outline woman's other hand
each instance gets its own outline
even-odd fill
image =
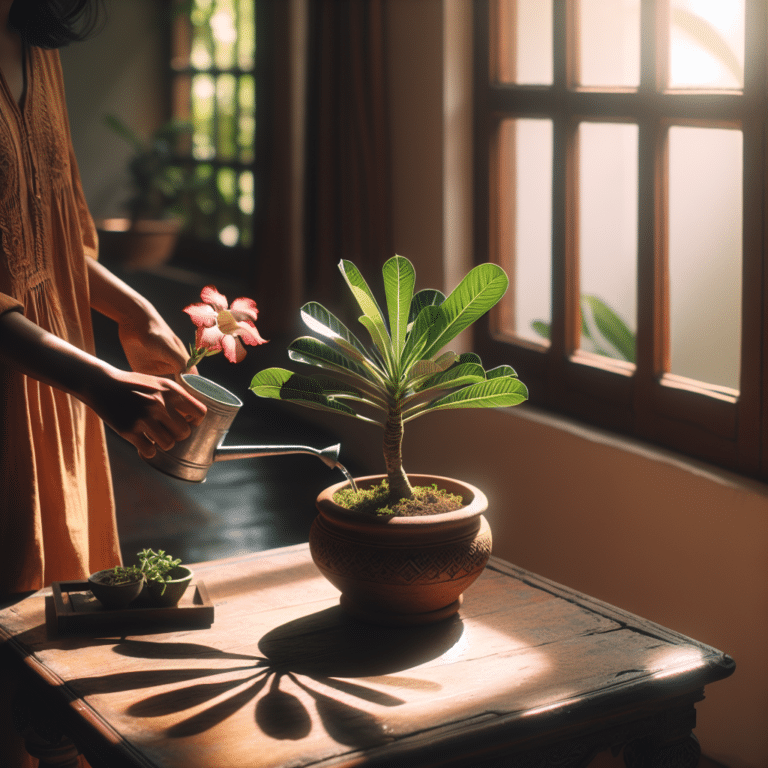
[[[107,365],[101,381],[92,386],[83,400],[118,434],[136,447],[141,457],[150,458],[156,454],[156,446],[168,451],[175,443],[188,437],[192,428],[201,422],[206,412],[205,406],[195,399],[173,380],[163,377],[132,371],[123,371]]]
[[[153,310],[145,314],[139,314],[119,324],[119,338],[132,371],[159,376],[175,376],[184,371],[189,354],[183,343],[158,313]],[[189,372],[196,373],[196,369],[192,368]]]
[[[155,308],[149,301],[98,262],[87,258],[92,308],[115,321],[118,325],[120,340],[130,367],[135,372],[159,376],[178,376],[185,368],[189,355],[184,345]],[[197,373],[193,367],[190,372]]]

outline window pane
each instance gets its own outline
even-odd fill
[[[552,140],[552,124],[550,120],[523,119],[504,121],[501,132],[502,204],[504,218],[499,225],[500,263],[513,278],[513,288],[508,294],[502,310],[503,330],[519,337],[541,342],[548,338],[548,328],[551,321],[551,296]]]
[[[578,242],[582,315],[581,349],[630,362],[635,362],[637,246],[638,127],[632,124],[582,123],[579,128],[579,238]]]
[[[671,372],[707,383],[738,389],[740,360],[742,217],[742,133],[734,130],[674,127],[669,130],[669,251]]]
[[[214,107],[215,84],[213,78],[209,75],[194,75],[192,85],[192,111],[193,133],[193,158],[206,160],[211,159],[215,154],[213,143]]]
[[[247,163],[252,161],[254,156],[255,114],[255,83],[252,75],[244,75],[239,78],[238,99],[239,116],[238,121],[238,139],[240,158],[241,162]]]
[[[218,0],[215,13],[211,17],[211,29],[215,43],[215,61],[218,68],[225,69],[234,67],[236,63],[236,48],[237,34],[235,26],[234,8],[232,0]]]
[[[553,23],[552,0],[499,0],[497,21],[500,42],[503,49],[499,51],[499,78],[504,81],[522,84],[548,85],[553,83]]]
[[[640,69],[640,10],[638,0],[613,0],[607,4],[604,0],[582,0],[579,4],[579,39],[580,61],[579,84],[586,86],[612,86],[635,87],[639,85]]]
[[[745,0],[672,0],[670,10],[670,47],[669,86],[673,88],[706,88],[726,89],[743,88],[744,82],[745,20]]]
[[[193,37],[191,49],[191,62],[194,68],[201,69],[209,69],[213,65],[214,47],[211,25],[211,17],[215,9],[210,0],[196,0],[191,11],[190,18],[193,27],[192,32]]]
[[[253,69],[255,62],[255,12],[253,0],[242,0],[238,3],[237,14],[237,35],[238,65],[241,69],[246,70]]]
[[[235,110],[236,106],[235,93],[236,83],[234,75],[224,74],[217,78],[216,94],[217,102],[217,135],[216,157],[221,160],[233,160],[236,155],[236,121]]]

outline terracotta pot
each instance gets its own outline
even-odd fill
[[[340,603],[350,614],[375,623],[393,625],[427,624],[449,618],[460,609],[462,592],[480,575],[490,556],[492,539],[489,525],[483,514],[487,509],[487,498],[478,488],[454,479],[428,475],[408,475],[412,485],[433,485],[462,496],[466,505],[456,511],[434,515],[409,517],[378,517],[350,511],[332,501],[333,494],[349,483],[341,482],[327,489],[318,496],[316,503],[319,513],[312,525],[309,538],[310,551],[317,566],[326,578],[342,592]],[[383,476],[370,476],[355,480],[360,488],[382,481]]]
[[[152,269],[166,263],[172,256],[177,243],[182,223],[179,219],[172,218],[160,220],[138,220],[132,222],[128,219],[108,219],[100,221],[97,225],[99,236],[100,250],[106,261],[113,260],[119,262],[125,269]]]

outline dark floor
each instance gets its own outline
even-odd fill
[[[199,562],[306,541],[314,513],[314,500],[321,489],[344,478],[312,456],[300,455],[217,462],[210,468],[205,484],[191,484],[169,478],[143,463],[132,446],[110,432],[108,438],[115,490],[119,530],[124,561],[133,562],[136,552],[145,547],[164,550],[186,562]],[[246,359],[236,366],[219,356],[202,361],[200,372],[232,390],[243,402],[224,444],[239,445],[304,444],[319,448],[339,442],[337,437],[305,421],[297,408],[255,397],[246,388],[255,372],[270,365],[287,365],[284,342],[278,347],[271,344],[249,349]],[[198,300],[204,283],[192,276],[173,272],[161,274],[137,273],[119,275],[151,299],[186,344],[194,338],[194,327],[182,310],[185,305]],[[94,316],[98,354],[116,364],[125,365],[113,322]],[[220,286],[230,300],[241,295],[236,286]],[[354,473],[360,470],[344,455],[343,445],[340,460]]]

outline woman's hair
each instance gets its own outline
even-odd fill
[[[100,28],[102,7],[101,0],[15,0],[10,9],[9,24],[19,32],[26,43],[43,48],[57,48],[85,39]]]

